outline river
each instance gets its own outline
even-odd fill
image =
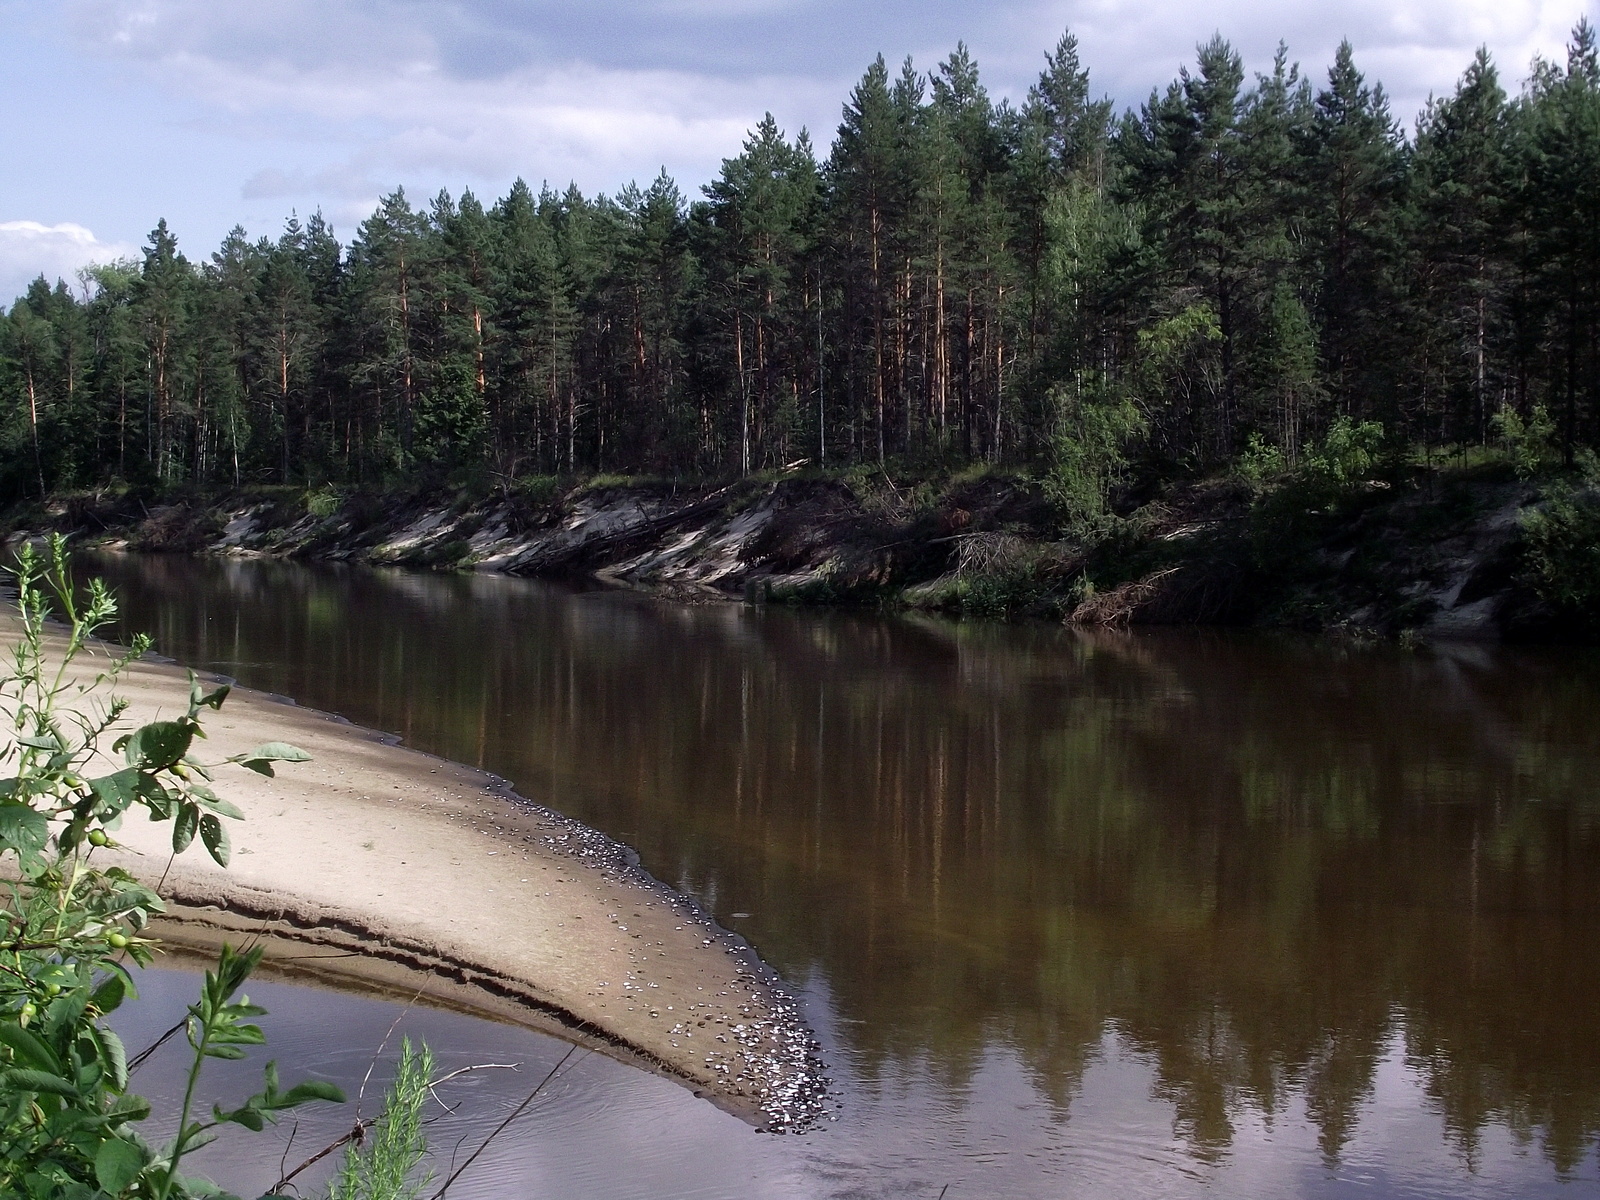
[[[645,866],[744,935],[788,982],[820,1037],[837,1096],[831,1121],[805,1136],[761,1136],[662,1080],[611,1063],[583,1068],[602,1083],[520,1125],[490,1173],[454,1196],[873,1197],[1361,1196],[1600,1195],[1600,658],[1591,650],[1359,647],[1209,631],[1098,633],[724,605],[688,606],[495,576],[445,576],[283,563],[104,554],[90,562],[120,594],[127,629],[149,631],[162,654],[397,734],[414,746],[481,767],[638,850]],[[496,1041],[475,1021],[427,1035],[455,1061]],[[360,1006],[381,1033],[382,1003],[339,998]]]

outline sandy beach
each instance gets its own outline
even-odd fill
[[[98,852],[97,862],[123,865],[167,898],[171,912],[159,936],[192,949],[262,937],[275,970],[349,982],[546,1030],[678,1079],[713,1101],[757,1124],[780,1127],[805,1118],[816,1088],[812,1040],[776,980],[747,947],[704,917],[690,901],[646,875],[625,848],[585,826],[516,796],[494,776],[409,749],[366,729],[274,697],[237,688],[218,714],[208,713],[198,757],[212,763],[266,741],[288,741],[312,755],[310,763],[281,765],[273,780],[231,766],[218,771],[215,789],[242,808],[247,819],[230,823],[233,861],[222,870],[196,845],[173,861],[170,825],[131,817],[115,835],[121,849]],[[130,702],[124,728],[184,711],[189,675],[179,666],[140,661],[121,678],[115,691]]]

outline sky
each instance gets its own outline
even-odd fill
[[[1579,16],[1597,17],[1597,0],[1062,0],[0,0],[0,304],[40,273],[71,280],[83,264],[134,255],[163,216],[191,258],[206,258],[235,223],[254,236],[277,233],[290,213],[321,210],[346,242],[380,196],[402,185],[414,201],[469,188],[489,202],[516,180],[608,192],[666,169],[693,196],[767,110],[792,134],[805,126],[825,153],[848,91],[877,53],[929,69],[965,40],[992,96],[1022,99],[1063,30],[1075,32],[1095,91],[1135,106],[1194,59],[1195,46],[1218,31],[1235,44],[1252,70],[1267,70],[1278,41],[1319,81],[1342,38],[1354,44],[1358,67],[1389,90],[1396,113],[1409,124],[1431,93],[1448,93],[1478,45],[1487,45],[1513,91],[1536,54],[1557,58]]]

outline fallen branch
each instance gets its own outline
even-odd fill
[[[1162,585],[1179,571],[1177,567],[1170,567],[1152,573],[1137,581],[1129,581],[1103,592],[1094,593],[1078,604],[1067,618],[1067,624],[1107,627],[1125,625],[1142,609],[1158,598],[1163,590]]]

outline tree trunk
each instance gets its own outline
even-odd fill
[[[39,422],[34,370],[30,359],[26,372],[26,381],[29,404],[31,437],[41,500],[46,496],[45,481],[42,466],[42,457],[38,427]]]

